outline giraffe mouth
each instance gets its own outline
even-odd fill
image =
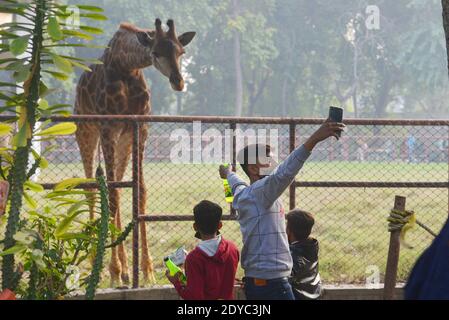
[[[184,81],[181,77],[181,79],[174,78],[170,78],[170,83],[173,90],[178,91],[183,91],[184,87]]]

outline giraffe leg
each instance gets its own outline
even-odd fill
[[[149,251],[147,240],[146,225],[146,221],[141,221],[139,227],[140,227],[141,241],[141,268],[143,272],[145,282],[155,283],[154,270],[153,261]],[[140,129],[140,133],[141,141],[139,149],[138,156],[139,165],[141,169],[139,172],[140,187],[139,204],[139,214],[145,214],[146,208],[146,188],[144,180],[143,171],[143,159],[145,147],[145,143],[147,139],[148,133],[148,125],[142,124]]]
[[[77,142],[79,147],[86,178],[93,178],[94,174],[94,168],[95,158],[97,151],[99,140],[99,131],[97,126],[93,124],[87,123],[79,123],[77,126],[77,130],[75,134]],[[90,220],[93,220],[94,218],[95,194],[91,196],[86,196],[89,203],[89,214]],[[92,254],[89,258],[90,263],[93,267],[94,261],[94,255]],[[93,192],[96,190],[87,188],[85,190],[87,192]]]
[[[82,161],[85,173],[86,178],[93,178],[94,166],[95,158],[97,151],[99,140],[99,131],[97,126],[93,124],[85,123],[79,123],[77,130],[75,134],[78,146],[79,146]],[[94,210],[95,196],[88,196],[89,204],[89,208],[90,218],[92,221],[94,214]],[[85,191],[93,192],[95,189],[85,189]]]
[[[130,285],[129,284],[129,272],[128,259],[125,248],[123,241],[122,243],[118,245],[117,249],[118,253],[118,258],[120,262],[121,266],[121,272],[120,276],[123,284],[126,286]],[[120,210],[119,209],[115,218],[115,224],[117,228],[121,231],[122,230],[120,214]]]
[[[117,123],[113,126],[106,124],[102,124],[100,131],[101,144],[105,161],[107,181],[116,181],[116,166],[117,146],[117,142],[121,129]],[[120,284],[120,276],[122,271],[121,264],[119,260],[117,247],[112,247],[111,261],[109,265],[109,269],[111,278],[111,287],[115,287],[116,283]],[[120,213],[118,212],[119,202],[119,194],[117,189],[113,188],[109,188],[109,206],[114,225],[117,227],[116,223],[117,221],[116,216]]]
[[[125,131],[120,137],[118,143],[118,147],[120,151],[117,157],[117,168],[116,173],[117,181],[122,181],[127,168],[132,150],[132,131]],[[121,243],[118,247],[118,253],[119,259],[121,263],[122,269],[121,277],[123,284],[128,285],[129,283],[129,273],[128,258],[126,252],[124,243]],[[116,218],[116,224],[119,230],[122,230],[121,221],[120,205],[118,211]]]

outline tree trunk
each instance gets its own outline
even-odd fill
[[[448,55],[448,70],[449,68],[449,0],[442,0],[443,14],[443,24],[445,32],[446,38],[446,43]]]
[[[236,97],[235,102],[235,116],[242,116],[243,102],[243,81],[241,61],[241,55],[240,36],[237,30],[234,33],[234,56],[235,78],[235,93]],[[239,13],[239,0],[233,0],[232,5],[233,3],[233,17],[236,18]]]
[[[180,115],[182,112],[182,94],[178,93],[176,95],[176,115]]]
[[[282,99],[281,97],[282,103],[282,117],[286,117],[287,115],[287,90],[288,80],[286,76],[283,80],[282,89]]]
[[[381,86],[375,102],[375,114],[376,118],[383,118],[385,115],[386,108],[389,102],[390,96],[390,92],[393,86],[394,81],[392,73],[387,71],[384,67],[383,73],[384,77],[382,77]]]
[[[357,96],[358,92],[358,49],[359,51],[357,40],[357,35],[356,38],[354,42],[354,47],[353,68],[353,74],[354,88],[352,96],[354,112],[354,117],[357,118],[359,117],[358,106]]]
[[[253,116],[254,110],[256,104],[259,100],[265,90],[269,77],[269,73],[266,74],[257,86],[256,74],[257,73],[253,72],[253,77],[252,82],[248,85],[248,89],[250,93],[249,95],[248,112],[248,116]]]

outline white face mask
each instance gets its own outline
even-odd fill
[[[270,175],[274,172],[278,165],[278,163],[272,159],[270,161],[270,166],[268,167],[260,168],[259,170],[259,174],[262,178]]]

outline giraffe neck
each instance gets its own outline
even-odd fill
[[[128,73],[151,66],[152,64],[151,53],[151,48],[145,47],[139,42],[135,32],[124,29],[119,29],[111,40],[101,59],[106,66],[113,65],[117,72]]]

